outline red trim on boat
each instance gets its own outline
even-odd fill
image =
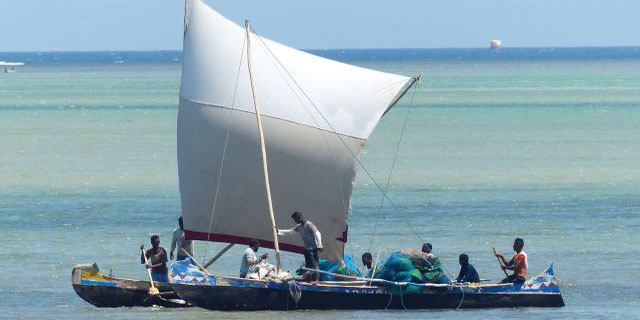
[[[184,230],[185,234],[185,238],[192,240],[197,240],[210,241],[230,243],[239,244],[243,244],[248,245],[251,238],[220,234],[209,234],[202,232],[197,232],[188,230]],[[304,247],[283,243],[279,243],[279,248],[284,251],[287,251],[302,254],[304,253]],[[258,239],[261,247],[274,249],[274,242],[272,241],[262,239]]]

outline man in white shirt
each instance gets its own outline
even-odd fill
[[[178,220],[179,224],[179,228],[174,229],[173,234],[170,253],[170,259],[174,259],[174,250],[177,248],[178,249],[176,261],[185,260],[188,256],[182,250],[186,251],[189,255],[193,256],[193,249],[192,240],[186,240],[185,237],[183,223],[183,219],[181,216]]]
[[[319,270],[319,261],[318,252],[322,252],[323,248],[321,240],[321,234],[313,223],[306,220],[300,212],[294,212],[291,217],[297,225],[297,226],[289,230],[278,230],[278,236],[284,236],[293,232],[297,232],[301,235],[304,245],[305,268]],[[316,284],[319,279],[319,272],[314,272],[312,282],[313,280]]]
[[[248,275],[254,274],[258,274],[257,278],[260,278],[259,272],[259,264],[269,256],[266,252],[258,258],[256,254],[259,248],[259,242],[255,239],[251,239],[249,243],[249,248],[246,249],[243,254],[240,270],[240,278],[247,278]]]

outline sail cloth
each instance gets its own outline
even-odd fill
[[[294,227],[290,215],[295,211],[301,211],[307,219],[314,222],[322,234],[324,248],[323,257],[339,261],[342,256],[346,237],[350,197],[356,172],[356,159],[378,121],[411,78],[361,68],[315,56],[251,34],[251,57],[257,100],[261,109],[276,224],[281,229]],[[181,201],[186,237],[192,239],[248,244],[249,239],[258,238],[264,247],[273,247],[271,225],[267,204],[258,132],[246,58],[245,29],[228,20],[199,0],[192,0],[185,15],[186,27],[183,48],[183,61],[178,122],[178,158]],[[280,248],[287,251],[303,252],[300,236],[280,237]]]

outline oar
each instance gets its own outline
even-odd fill
[[[145,267],[147,271],[150,281],[151,286],[148,293],[151,295],[157,295],[160,293],[158,289],[155,287],[154,282],[152,278],[151,272],[150,268],[146,268],[147,264],[148,266],[148,261],[143,247],[142,249],[141,247],[142,255],[144,257],[145,263]]]
[[[503,262],[500,258],[496,256],[496,257],[498,260],[500,265],[502,270],[507,277],[509,276],[505,269],[502,268],[504,266]],[[494,254],[495,255],[499,254],[498,253],[495,247],[492,247]]]

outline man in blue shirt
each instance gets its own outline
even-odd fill
[[[479,276],[475,268],[469,263],[469,259],[468,255],[464,253],[459,255],[459,263],[461,266],[459,274],[456,280],[459,283],[466,282],[470,282],[475,283],[480,282]]]

